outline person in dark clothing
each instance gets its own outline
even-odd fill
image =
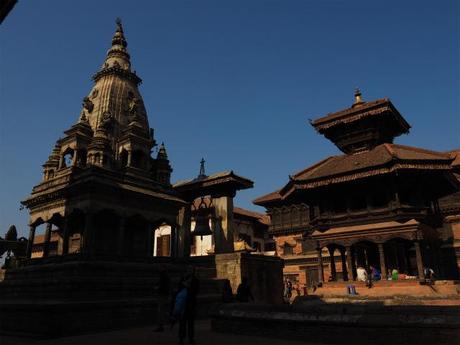
[[[225,279],[223,284],[222,297],[222,302],[226,303],[230,303],[233,302],[233,294],[231,286],[229,279]]]
[[[166,270],[161,270],[159,280],[156,288],[156,292],[159,298],[158,303],[158,316],[157,314],[158,321],[158,326],[155,330],[156,332],[160,332],[164,331],[164,323],[166,323],[167,319],[168,312],[170,309],[171,285],[170,278]]]
[[[191,344],[194,344],[194,328],[196,312],[196,306],[197,296],[199,292],[200,286],[200,282],[196,276],[194,267],[190,267],[186,275],[183,277],[182,282],[183,286],[187,289],[187,295],[185,307],[185,311],[183,315],[179,321],[179,341],[182,345],[187,334],[190,345]]]
[[[254,298],[252,294],[251,290],[246,277],[243,277],[241,282],[237,289],[237,294],[236,299],[240,302],[241,302],[245,303],[250,301],[254,301]]]

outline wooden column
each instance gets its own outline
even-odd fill
[[[29,233],[29,237],[27,245],[26,257],[29,258],[31,258],[32,253],[32,249],[34,241],[35,235],[36,225],[30,225]]]
[[[341,255],[342,267],[342,279],[343,281],[347,281],[349,280],[348,275],[349,275],[348,271],[349,269],[347,266],[346,260],[346,256],[345,249],[342,248],[340,251]]]
[[[49,251],[51,236],[52,223],[47,223],[45,233],[44,240],[43,253],[43,257],[48,257],[49,255]]]
[[[346,246],[346,251],[347,269],[348,279],[349,281],[354,280],[354,277],[352,259],[351,246]]]
[[[336,269],[334,257],[334,253],[335,249],[333,248],[328,248],[330,256],[330,263],[332,280],[335,281],[336,281]]]
[[[64,255],[68,254],[69,250],[69,244],[70,230],[69,225],[68,216],[64,218],[63,223],[63,244],[62,255]]]
[[[414,243],[416,254],[416,258],[417,268],[419,280],[421,280],[425,278],[423,270],[423,263],[421,250],[420,246],[420,242],[417,240],[415,240]]]
[[[318,263],[318,281],[321,285],[323,283],[324,279],[323,265],[322,258],[322,248],[318,247],[317,249]]]
[[[378,243],[379,256],[380,262],[380,267],[382,280],[386,280],[387,278],[386,266],[385,259],[384,248],[382,243]]]
[[[117,247],[117,253],[120,257],[121,256],[125,255],[126,251],[125,244],[125,219],[122,215],[122,217],[120,217],[118,230]]]

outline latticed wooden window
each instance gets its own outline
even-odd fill
[[[169,235],[162,235],[157,238],[157,248],[156,255],[159,256],[170,256],[170,240],[171,236]]]

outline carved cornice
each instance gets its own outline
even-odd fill
[[[130,81],[136,84],[136,86],[142,83],[142,79],[140,78],[134,73],[119,67],[108,67],[106,68],[105,68],[93,75],[92,79],[96,82],[103,77],[109,75],[116,75],[122,78]]]

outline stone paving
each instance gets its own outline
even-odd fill
[[[178,324],[174,329],[159,333],[153,332],[154,326],[128,329],[93,334],[89,334],[53,339],[47,339],[43,340],[5,336],[0,336],[0,345],[7,345],[94,345],[136,345],[140,344],[151,345],[161,345],[178,344]],[[265,337],[261,334],[255,334],[253,336],[218,333],[211,331],[211,324],[210,320],[199,320],[196,324],[196,344],[201,345],[293,345],[308,344],[304,341],[299,341],[278,339]],[[184,344],[189,344],[186,340]]]

